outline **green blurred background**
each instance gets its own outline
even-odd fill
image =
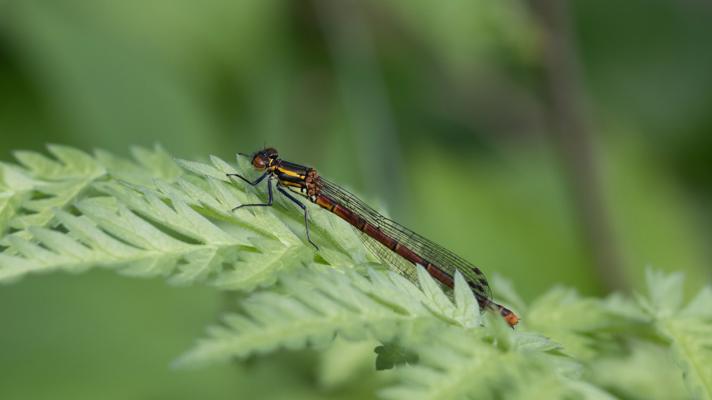
[[[386,1],[145,0],[0,0],[0,160],[10,161],[14,149],[44,150],[45,143],[67,144],[89,151],[100,148],[127,156],[132,145],[152,146],[157,142],[179,158],[204,159],[211,153],[232,161],[236,152],[250,152],[266,145],[277,147],[286,159],[318,167],[323,175],[354,189],[404,223],[472,261],[513,281],[519,292],[529,300],[556,284],[573,286],[589,296],[640,288],[645,266],[686,272],[694,289],[710,279],[710,235],[712,184],[712,24],[712,3],[702,0],[563,1],[555,0]],[[333,354],[285,353],[234,365],[198,371],[174,371],[168,366],[226,306],[220,294],[208,288],[170,288],[162,281],[131,280],[105,271],[78,276],[58,275],[29,278],[17,284],[0,288],[0,399],[365,398],[382,378],[371,373],[372,358],[346,346]],[[325,365],[351,365],[348,379],[323,373]]]

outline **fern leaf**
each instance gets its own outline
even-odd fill
[[[177,199],[169,206],[153,195],[148,194],[132,201],[139,203],[143,213],[153,219],[144,218],[125,205],[111,198],[99,197],[82,200],[75,205],[82,215],[77,216],[56,209],[56,217],[67,232],[31,227],[32,241],[18,237],[11,241],[24,258],[24,268],[11,268],[18,258],[0,260],[0,268],[7,269],[3,275],[5,279],[17,278],[19,274],[32,271],[43,272],[60,269],[78,271],[91,266],[122,267],[124,273],[141,276],[172,275],[172,282],[179,284],[205,280],[221,272],[224,265],[229,265],[239,272],[241,279],[235,279],[234,274],[222,274],[218,280],[213,281],[232,288],[251,288],[272,278],[266,271],[273,271],[285,266],[277,262],[270,263],[254,262],[255,257],[260,261],[280,255],[281,247],[274,249],[268,243],[262,242],[261,251],[249,250],[254,244],[245,232],[226,232]],[[42,250],[32,242],[38,243],[49,250]],[[228,277],[234,278],[226,285]]]
[[[601,343],[598,333],[606,331],[617,322],[617,318],[608,310],[600,300],[591,298],[582,298],[572,289],[556,287],[537,299],[528,307],[528,311],[523,318],[528,328],[549,337],[561,344],[565,353],[581,359],[590,359],[598,353],[597,346]]]
[[[673,354],[683,372],[683,377],[695,399],[712,399],[712,324],[709,320],[705,321],[689,319],[672,319],[661,326],[662,331],[672,340],[672,346]]]
[[[653,319],[655,328],[661,335],[669,340],[674,358],[682,372],[684,380],[694,398],[699,399],[712,399],[712,311],[710,311],[712,303],[712,290],[708,287],[703,288],[693,300],[683,307],[683,276],[679,274],[664,275],[660,272],[647,270],[647,278],[649,295],[645,297],[639,296],[640,307],[648,312]]]
[[[99,151],[93,156],[64,146],[49,146],[50,157],[31,152],[16,152],[19,165],[0,163],[0,282],[12,282],[28,274],[56,271],[78,272],[97,267],[111,268],[128,275],[144,277],[160,275],[177,284],[203,282],[225,290],[259,290],[241,302],[240,312],[228,315],[176,363],[185,366],[208,364],[281,349],[324,348],[335,336],[376,347],[378,368],[394,368],[395,385],[383,392],[387,398],[429,399],[454,398],[565,398],[610,399],[610,394],[584,379],[580,361],[589,365],[608,356],[621,371],[651,360],[615,352],[628,342],[611,339],[620,320],[655,332],[654,337],[670,347],[669,357],[674,358],[693,398],[712,400],[712,289],[706,287],[689,303],[683,304],[682,275],[648,272],[649,293],[633,302],[616,295],[604,301],[579,297],[574,291],[557,287],[527,306],[507,283],[498,284],[511,304],[524,314],[521,326],[514,332],[499,319],[478,313],[478,304],[463,277],[456,272],[454,293],[446,295],[421,266],[417,271],[418,285],[397,274],[372,268],[370,257],[353,229],[346,222],[308,202],[313,239],[321,246],[318,253],[306,244],[302,212],[276,195],[274,207],[231,210],[239,204],[264,202],[264,192],[226,175],[251,168],[242,157],[235,167],[214,156],[206,163],[173,159],[159,147],[152,150],[132,149],[132,161]],[[350,372],[345,370],[326,380],[337,382]],[[618,380],[601,380],[622,393]],[[635,378],[637,387],[648,385],[642,375]],[[619,330],[614,333],[637,334],[641,331]],[[679,393],[677,386],[664,393]]]
[[[17,155],[26,168],[2,164],[3,182],[23,192],[19,195],[6,189],[0,197],[0,221],[13,221],[13,226],[21,231],[3,238],[8,247],[0,261],[0,282],[10,282],[30,272],[80,271],[93,266],[120,268],[124,273],[136,276],[171,275],[171,282],[180,284],[205,280],[223,289],[250,290],[255,287],[272,284],[281,271],[310,263],[314,258],[314,252],[304,244],[300,215],[278,206],[268,210],[241,210],[240,214],[229,211],[237,204],[259,201],[257,194],[244,192],[243,187],[228,180],[226,173],[235,171],[229,164],[215,157],[210,158],[212,165],[183,161],[177,163],[200,175],[182,175],[177,164],[158,147],[154,152],[134,148],[133,152],[138,164],[99,151],[96,159],[68,148],[51,147],[57,161],[35,153],[21,152]],[[359,240],[341,225],[335,230],[334,219],[321,216],[313,219],[314,235],[324,244],[321,257],[332,265],[346,267],[355,264],[347,249]],[[72,190],[43,203],[41,212],[32,198],[45,184],[34,176],[64,181]],[[17,216],[15,210],[32,208],[34,203],[38,213]],[[57,220],[56,226],[44,230],[49,220]],[[155,188],[142,185],[148,182]],[[18,226],[18,219],[26,222]]]
[[[327,343],[337,334],[350,340],[365,340],[372,337],[386,343],[398,336],[406,337],[410,343],[427,336],[433,326],[453,325],[463,327],[471,325],[476,313],[474,308],[470,310],[470,315],[462,315],[455,304],[451,303],[428,274],[420,276],[421,290],[399,275],[369,270],[369,280],[355,273],[345,273],[316,267],[313,271],[298,271],[281,278],[280,292],[266,291],[257,293],[243,303],[244,314],[225,316],[225,325],[213,328],[208,332],[208,338],[200,340],[195,347],[177,361],[177,365],[198,365],[226,361],[234,356],[239,358],[280,348],[303,348],[309,345],[318,346]],[[409,296],[416,293],[415,299]],[[446,303],[439,303],[443,298]]]
[[[51,145],[47,147],[55,159],[49,158],[39,153],[23,151],[14,152],[22,167],[2,163],[0,207],[0,234],[5,233],[8,229],[23,230],[31,226],[45,226],[53,219],[52,209],[65,207],[77,198],[97,179],[106,174],[106,169],[86,153],[65,146]]]
[[[136,147],[131,149],[133,160],[125,159],[117,156],[105,151],[97,150],[94,153],[96,159],[106,169],[108,173],[113,179],[139,185],[150,186],[155,179],[172,182],[182,175],[183,171],[173,158],[160,146],[156,145],[152,150]]]
[[[628,348],[622,351],[610,352],[593,361],[587,368],[591,373],[591,380],[601,386],[609,389],[623,399],[642,399],[657,400],[684,399],[690,397],[683,381],[682,375],[678,373],[672,356],[667,348],[655,343],[639,340],[631,340],[628,336]]]
[[[505,346],[492,346],[492,337],[471,331],[450,328],[439,331],[438,340],[419,350],[419,360],[417,365],[409,365],[396,370],[399,384],[383,391],[382,395],[388,399],[407,399],[411,400],[475,398],[480,399],[515,398],[538,399],[565,398],[575,398],[610,399],[605,392],[576,378],[577,368],[561,357],[551,355],[546,352],[555,346],[543,337],[507,332],[507,328],[495,334],[495,341],[510,342]]]
[[[652,317],[664,319],[670,317],[679,312],[683,301],[683,292],[684,276],[680,273],[674,273],[666,276],[663,272],[650,269],[646,269],[646,281],[648,289],[648,297],[638,296],[638,302]]]

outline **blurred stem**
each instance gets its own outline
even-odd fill
[[[620,258],[613,232],[603,198],[597,167],[592,132],[587,117],[587,107],[585,103],[585,94],[581,84],[581,74],[578,60],[572,39],[572,25],[568,3],[564,0],[530,0],[533,12],[541,28],[544,72],[546,85],[545,89],[549,104],[547,110],[550,127],[548,131],[559,152],[567,174],[573,198],[594,263],[597,276],[603,288],[609,291],[628,287],[621,265]]]
[[[314,0],[313,4],[324,34],[338,83],[342,100],[355,135],[357,158],[362,175],[370,190],[377,194],[391,206],[399,205],[397,214],[403,214],[403,186],[401,170],[402,160],[396,129],[384,79],[377,58],[367,19],[364,13],[363,2],[351,0],[334,1],[328,0]]]

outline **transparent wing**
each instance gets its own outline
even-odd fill
[[[366,248],[385,265],[389,266],[396,272],[410,281],[415,284],[419,284],[416,268],[414,264],[387,248],[377,241],[364,233],[359,231],[355,228],[352,228],[357,232],[360,239]],[[436,280],[435,281],[443,290],[446,296],[453,300],[453,290],[440,282]]]
[[[365,247],[376,257],[386,265],[390,266],[394,269],[401,275],[410,281],[414,283],[418,282],[417,274],[415,265],[384,246],[364,233],[354,228]]]
[[[377,227],[386,234],[409,248],[428,261],[452,276],[457,269],[466,279],[477,296],[492,302],[491,289],[483,272],[478,268],[452,252],[414,232],[379,213],[352,194],[335,184],[319,176],[317,183],[321,190],[321,194],[327,196],[336,202],[357,213],[369,223]],[[414,266],[411,273],[415,274]]]

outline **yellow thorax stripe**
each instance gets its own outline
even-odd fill
[[[298,177],[301,179],[303,179],[306,177],[294,171],[287,169],[282,168],[278,168],[279,171],[284,174],[289,176]]]

